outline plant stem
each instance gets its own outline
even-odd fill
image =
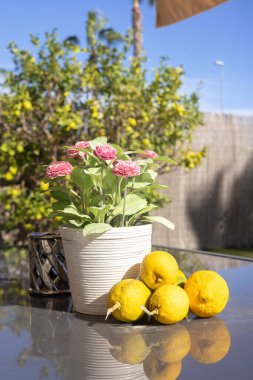
[[[118,199],[119,197],[118,202],[120,202],[121,198],[121,183],[123,179],[123,178],[122,176],[119,180],[118,187]]]
[[[127,177],[125,181],[124,196],[123,207],[122,222],[122,227],[124,227],[125,223],[125,213],[126,203],[127,187]]]
[[[102,179],[101,183],[102,181],[101,190],[101,207],[103,207],[105,202],[104,186],[103,185],[104,170],[105,166],[103,165],[105,165],[104,160],[102,164],[101,175]]]

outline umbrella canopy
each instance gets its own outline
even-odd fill
[[[172,24],[214,7],[228,0],[156,0],[156,10],[157,14],[156,19],[156,26],[160,27]]]

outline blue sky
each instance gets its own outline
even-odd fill
[[[253,114],[253,51],[252,47],[253,27],[253,0],[231,0],[213,9],[171,26],[158,29],[155,28],[155,9],[146,5],[144,0],[142,5],[144,34],[144,45],[148,60],[147,66],[151,69],[157,65],[161,56],[169,56],[171,65],[183,65],[186,73],[184,87],[184,91],[190,92],[199,87],[199,84],[202,80],[201,99],[201,108],[206,111],[219,111],[220,102],[219,83],[219,68],[212,63],[217,59],[225,61],[225,75],[224,96],[225,110],[228,112],[244,114]],[[84,26],[86,13],[90,10],[97,10],[109,19],[111,26],[124,33],[131,23],[131,0],[20,0],[0,0],[0,67],[11,67],[11,61],[6,47],[12,39],[22,48],[29,48],[29,33],[31,32],[42,37],[45,31],[50,31],[56,27],[61,38],[75,34],[80,36],[81,40],[85,41]]]

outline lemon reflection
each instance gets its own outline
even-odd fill
[[[116,359],[110,366],[110,370],[114,369],[115,374],[121,374],[121,379],[125,378],[121,371],[125,368],[130,379],[169,380],[176,380],[181,373],[185,357],[189,354],[199,363],[208,364],[216,363],[224,358],[228,354],[231,342],[229,331],[224,321],[216,317],[208,319],[195,319],[190,321],[186,324],[179,324],[167,326],[134,326],[110,325],[101,323],[93,325],[93,327],[106,343],[107,351],[111,356],[111,360]],[[131,371],[138,368],[138,374]],[[96,341],[92,338],[91,342]],[[102,348],[102,344],[98,347]]]
[[[176,380],[180,374],[182,367],[182,363],[181,361],[170,363],[166,363],[159,360],[154,356],[156,355],[151,354],[151,356],[145,361],[143,365],[144,371],[146,375],[149,380]]]
[[[154,341],[150,343],[153,345],[152,353],[153,352],[158,360],[168,363],[181,361],[185,356],[189,353],[191,345],[191,340],[190,335],[187,329],[182,325],[175,325],[163,330],[160,334],[154,334],[153,340]]]
[[[197,361],[204,364],[209,364],[216,363],[220,361],[225,358],[229,351],[231,342],[230,334],[228,329],[224,321],[218,318],[213,318],[206,321],[194,320],[190,323],[190,328],[191,344],[190,355]]]
[[[121,336],[121,338],[118,344],[110,346],[110,351],[113,357],[117,360],[122,363],[129,364],[138,364],[143,362],[148,355],[150,351],[146,344],[145,340],[142,334],[137,331],[135,331],[129,334]]]

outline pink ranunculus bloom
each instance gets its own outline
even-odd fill
[[[106,161],[106,160],[110,160],[115,158],[117,153],[117,150],[111,146],[106,144],[102,145],[99,145],[95,147],[94,151],[94,155],[99,158]]]
[[[51,163],[47,168],[46,173],[46,177],[50,178],[51,179],[55,179],[53,178],[69,175],[72,171],[73,167],[72,166],[69,162],[63,161],[58,161]]]
[[[75,146],[70,147],[67,151],[67,157],[70,158],[76,158],[80,159],[84,158],[87,154],[76,149],[74,148],[78,148],[87,149],[89,146],[89,142],[87,141],[80,141],[76,143]]]
[[[127,177],[132,177],[140,175],[140,167],[137,163],[133,161],[117,160],[118,161],[114,162],[112,171],[116,176]]]
[[[143,158],[154,158],[158,157],[158,154],[155,152],[151,150],[144,150],[141,155]]]

